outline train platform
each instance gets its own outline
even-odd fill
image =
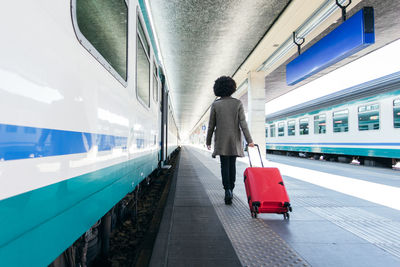
[[[380,176],[383,193],[389,196],[398,193],[400,180],[398,171],[367,168],[301,159],[291,159],[273,156],[267,163],[268,166],[276,166],[280,168],[290,197],[293,210],[289,220],[284,220],[281,214],[260,214],[257,220],[251,217],[246,200],[246,194],[242,177],[244,169],[248,166],[245,158],[237,161],[237,178],[232,205],[224,205],[224,192],[221,184],[219,158],[213,159],[209,151],[187,146],[181,150],[179,166],[175,175],[153,252],[150,266],[364,266],[400,266],[400,211],[396,207],[376,202],[360,195],[353,196],[329,185],[329,179],[333,178],[340,182],[341,172],[348,174],[348,180],[353,180],[355,187],[360,183],[372,183],[379,192],[380,188],[376,186]],[[298,169],[302,167],[307,168],[302,175]],[[301,175],[312,176],[309,180],[303,179]],[[327,183],[312,182],[316,178]]]

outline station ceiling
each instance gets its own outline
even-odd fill
[[[178,126],[182,132],[189,131],[204,113],[215,99],[213,92],[213,83],[219,76],[226,75],[232,76],[266,32],[271,25],[290,1],[284,0],[200,0],[150,0],[150,4],[152,16],[154,22],[167,75],[169,80],[171,96]]]
[[[215,98],[212,87],[215,79],[222,75],[233,76],[238,84],[244,81],[248,71],[254,71],[264,61],[291,35],[292,31],[301,25],[318,7],[327,2],[327,0],[251,0],[206,0],[202,1],[194,0],[150,0],[149,3],[170,88],[170,92],[177,123],[182,134],[189,133],[206,113]],[[400,17],[398,11],[400,0],[381,1],[375,0],[353,0],[348,12],[349,17],[363,6],[373,6],[375,10],[376,44],[367,49],[363,50],[350,58],[344,60],[294,86],[287,86],[285,82],[285,65],[296,57],[297,50],[293,49],[273,68],[266,72],[266,102],[290,91],[392,41],[400,38]],[[341,12],[339,8],[337,12],[333,15],[307,38],[303,50],[307,48],[327,34],[341,22]],[[247,99],[246,94],[239,95],[246,106]]]

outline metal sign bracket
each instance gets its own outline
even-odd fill
[[[296,36],[296,32],[293,32],[293,41],[295,45],[296,43],[298,50],[298,55],[302,54],[301,53],[301,45],[304,43],[305,39],[306,38],[301,37],[303,38],[300,38]],[[300,39],[301,41],[302,42],[297,42],[297,39]]]
[[[345,5],[341,5],[339,2],[339,0],[336,0],[336,5],[340,7],[342,11],[342,18],[343,22],[346,21],[346,8],[351,4],[351,0],[348,0],[348,3]]]

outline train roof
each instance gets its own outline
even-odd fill
[[[376,95],[383,93],[392,91],[400,89],[400,72],[395,72],[395,73],[385,76],[336,92],[313,100],[302,103],[280,111],[272,113],[266,116],[265,122],[276,120],[281,118],[286,117],[292,116],[301,113],[306,113],[315,110],[339,104],[346,102]]]

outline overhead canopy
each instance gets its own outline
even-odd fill
[[[367,48],[351,56],[346,58],[335,64],[304,80],[293,86],[288,86],[286,83],[286,64],[297,57],[297,50],[292,51],[283,63],[276,68],[266,76],[266,103],[293,90],[329,73],[334,70],[343,66],[359,58],[400,38],[400,17],[398,14],[398,7],[400,4],[400,0],[383,1],[377,0],[353,0],[347,12],[347,17],[349,18],[365,6],[370,6],[374,8],[375,32],[375,43]],[[306,44],[302,47],[302,51],[306,50],[320,40],[334,29],[338,27],[342,22],[340,10],[339,8],[338,11],[332,16],[333,18],[323,25],[325,29],[323,29],[313,38],[306,38]],[[242,101],[246,101],[246,97],[242,97]]]
[[[256,0],[248,1],[234,0],[200,1],[194,0],[180,1],[148,0],[159,41],[167,75],[170,83],[172,99],[178,126],[184,133],[190,131],[207,109],[215,98],[212,87],[215,80],[222,75],[233,75],[242,63],[255,47],[275,20],[290,1],[286,0]]]
[[[322,6],[335,2],[330,0],[305,1],[301,0],[220,0],[212,1],[182,0],[148,0],[164,63],[177,123],[182,135],[188,134],[204,116],[215,98],[212,88],[215,79],[222,75],[234,76],[237,83],[244,82],[249,71],[257,71],[264,62],[277,51],[296,30]],[[297,88],[390,42],[400,38],[400,17],[397,13],[400,0],[385,1],[373,0],[353,0],[348,10],[348,16],[352,15],[364,6],[373,6],[375,11],[376,43],[351,57],[347,58],[293,86],[286,86],[285,65],[297,56],[297,48],[293,45],[272,67],[263,70],[266,76],[266,102]],[[315,29],[307,35],[302,49],[307,49],[335,28],[341,23],[341,9],[337,9]],[[242,100],[246,106],[246,96]]]

